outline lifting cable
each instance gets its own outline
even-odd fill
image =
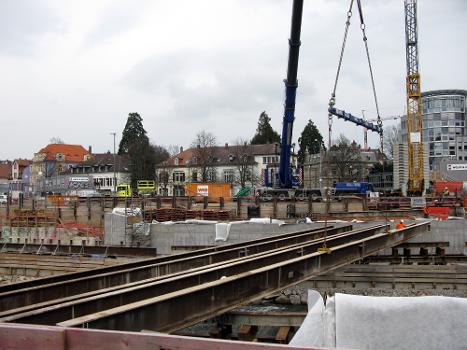
[[[377,116],[377,124],[382,131],[382,122],[379,111],[379,108],[374,78],[370,57],[366,34],[362,8],[361,4],[361,0],[357,0],[357,4],[361,23],[360,25],[362,32],[369,68],[371,80],[374,99],[376,108]],[[352,15],[352,9],[354,0],[351,0],[350,3],[349,9],[347,13],[347,19],[344,33],[344,37],[339,60],[338,67],[335,80],[332,94],[329,103],[329,107],[332,108],[334,107],[336,98],[336,91],[342,63],[343,59],[344,52],[347,39],[348,31],[350,24],[350,19]],[[332,116],[331,112],[328,115],[329,137],[329,149],[331,145]],[[383,153],[383,134],[381,131],[380,135],[381,153]]]
[[[338,80],[340,72],[344,54],[345,47],[347,39],[351,16],[352,16],[352,9],[354,0],[351,0],[350,3],[349,10],[348,10],[343,42],[340,55],[337,71],[333,89],[329,103],[329,108],[333,108],[335,104],[335,99]],[[331,112],[328,115],[329,138],[328,143],[328,149],[332,148],[331,147],[331,135],[333,119]]]

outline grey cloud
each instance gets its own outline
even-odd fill
[[[220,112],[224,113],[233,112],[240,116],[249,111],[255,111],[259,113],[270,106],[279,104],[283,96],[283,85],[282,81],[284,67],[276,67],[274,61],[269,54],[258,55],[251,57],[244,52],[254,52],[246,49],[241,52],[218,52],[198,50],[184,50],[165,55],[158,55],[145,60],[133,67],[124,79],[124,83],[135,89],[151,94],[165,94],[177,101],[174,107],[174,115],[176,119],[203,118],[217,118]]]
[[[0,3],[0,52],[5,54],[22,55],[27,55],[33,52],[35,45],[35,40],[44,33],[61,31],[63,28],[63,24],[49,6],[45,0],[2,0]]]
[[[120,35],[138,24],[139,19],[144,15],[144,3],[125,0],[113,0],[101,13],[96,25],[87,36],[84,41],[84,46],[89,47],[93,47],[101,44],[104,42],[109,40],[118,35]]]

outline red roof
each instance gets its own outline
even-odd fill
[[[0,165],[0,179],[11,179],[11,163],[3,163],[1,164]]]
[[[80,145],[56,144],[50,144],[43,148],[38,153],[47,153],[46,160],[55,160],[57,154],[63,154],[65,157],[65,161],[74,162],[83,162],[86,155],[91,155],[85,148]]]
[[[18,165],[20,167],[24,167],[28,166],[33,163],[32,162],[31,160],[23,159],[16,159],[15,161]]]

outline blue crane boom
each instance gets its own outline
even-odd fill
[[[357,125],[362,126],[369,130],[376,132],[381,135],[383,132],[382,126],[371,122],[362,118],[357,117],[351,114],[346,112],[343,110],[339,110],[335,108],[331,107],[328,110],[329,113],[338,117],[338,118],[346,120],[356,124]]]
[[[291,154],[292,142],[292,135],[295,109],[296,91],[298,84],[297,77],[300,41],[301,24],[302,20],[303,4],[303,0],[294,0],[293,5],[291,25],[291,33],[289,41],[289,51],[287,77],[284,81],[285,85],[285,98],[283,122],[280,157],[279,174],[279,182],[281,188],[292,188]]]

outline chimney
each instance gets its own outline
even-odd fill
[[[88,147],[88,151],[91,155],[92,153],[92,147],[90,144]]]
[[[184,152],[183,151],[183,146],[180,146],[180,153]]]
[[[228,143],[225,143],[225,148],[227,149],[229,147]]]

